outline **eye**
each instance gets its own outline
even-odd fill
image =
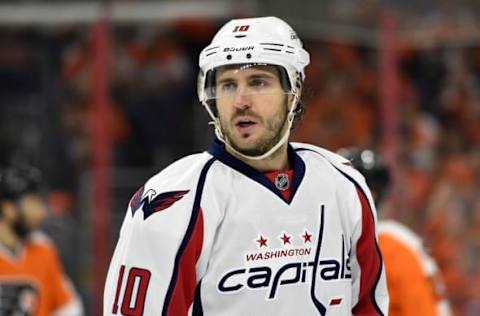
[[[257,88],[261,88],[266,87],[269,85],[268,81],[262,78],[255,78],[250,81],[250,86]]]
[[[236,88],[236,84],[232,82],[224,82],[220,84],[218,88],[219,92],[231,92],[235,90]]]

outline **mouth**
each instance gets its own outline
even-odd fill
[[[242,134],[244,134],[252,132],[253,128],[258,124],[254,119],[248,118],[242,117],[244,118],[239,118],[235,119],[234,124],[234,125],[238,131]]]

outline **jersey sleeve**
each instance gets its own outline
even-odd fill
[[[360,210],[360,220],[356,223],[353,235],[352,246],[351,263],[353,288],[352,299],[352,314],[360,316],[373,315],[388,315],[388,306],[389,302],[382,256],[377,241],[376,212],[368,188],[365,186],[356,185],[355,191],[357,202],[357,206]]]
[[[161,173],[153,178],[133,196],[129,204],[120,233],[119,239],[110,264],[104,291],[104,315],[186,315],[193,306],[199,276],[198,267],[204,244],[204,229],[205,225],[204,214],[200,204],[208,166],[208,162],[201,170],[193,172],[180,168],[181,174],[172,175]]]

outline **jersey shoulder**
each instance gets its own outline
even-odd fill
[[[181,199],[188,193],[195,190],[202,172],[213,157],[209,154],[205,152],[203,153],[193,154],[180,159],[174,162],[150,178],[144,185],[140,187],[130,200],[129,207],[136,210],[145,200],[151,201],[154,199],[164,207],[169,206]]]
[[[304,152],[302,151],[310,152],[314,152],[322,156],[330,161],[341,163],[348,163],[349,161],[345,158],[340,155],[322,147],[317,146],[310,144],[297,142],[293,142],[291,143],[290,143],[297,153],[298,152]]]
[[[390,220],[380,220],[378,226],[379,234],[389,236],[394,239],[398,242],[408,247],[413,250],[418,251],[422,250],[423,246],[421,238],[417,235],[410,229],[404,225],[396,221]]]
[[[25,245],[30,258],[37,258],[38,262],[42,262],[42,264],[49,264],[56,260],[58,256],[58,252],[56,247],[52,239],[48,235],[41,231],[33,231],[30,235]]]
[[[55,251],[55,246],[53,241],[52,240],[47,234],[42,231],[37,230],[37,231],[32,232],[28,238],[28,244],[34,247],[40,248],[45,250],[46,251]]]
[[[354,168],[350,161],[342,156],[324,148],[308,144],[300,143],[291,143],[292,146],[296,152],[307,164],[312,163],[320,163],[329,166],[333,170],[332,177],[328,180],[335,181],[344,197],[344,193],[348,191],[353,192],[350,196],[357,197],[359,193],[366,198],[370,207],[374,213],[374,217],[376,218],[376,212],[373,198],[366,182],[365,178],[358,170]]]
[[[155,187],[174,187],[180,184],[190,183],[194,179],[199,176],[203,168],[212,157],[209,153],[204,152],[190,155],[182,158],[174,162],[150,178],[145,185],[146,188]]]
[[[338,171],[348,178],[363,186],[365,184],[365,180],[362,174],[357,170],[353,167],[349,160],[338,154],[324,148],[317,146],[309,144],[303,143],[297,143],[295,142],[291,144],[295,151],[301,156],[309,156],[313,158],[327,163],[334,167]]]

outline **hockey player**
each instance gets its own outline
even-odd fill
[[[37,231],[45,216],[46,207],[40,189],[40,181],[41,175],[37,169],[29,168],[10,168],[0,172],[0,315],[43,316],[53,315],[58,316],[79,316],[83,314],[82,307],[69,281],[65,276],[55,248],[46,236]]]
[[[411,315],[434,316],[451,316],[450,304],[444,297],[444,285],[438,268],[433,258],[429,256],[424,247],[421,238],[400,222],[392,220],[379,220],[379,244],[384,258],[390,302],[389,311],[389,316],[407,316]],[[381,205],[382,199],[389,186],[389,173],[380,156],[369,150],[362,150],[351,148],[338,151],[345,157],[350,160],[354,167],[364,175],[375,199],[377,206]]]
[[[273,17],[232,20],[222,27],[200,55],[199,98],[211,117],[217,137],[206,152],[189,156],[177,161],[153,177],[134,195],[129,204],[107,277],[104,296],[104,315],[310,315],[387,315],[388,299],[381,255],[375,237],[375,207],[362,175],[346,164],[345,159],[324,149],[309,145],[288,143],[289,133],[295,120],[299,118],[303,108],[300,98],[304,77],[304,68],[310,60],[297,35],[283,20]]]

